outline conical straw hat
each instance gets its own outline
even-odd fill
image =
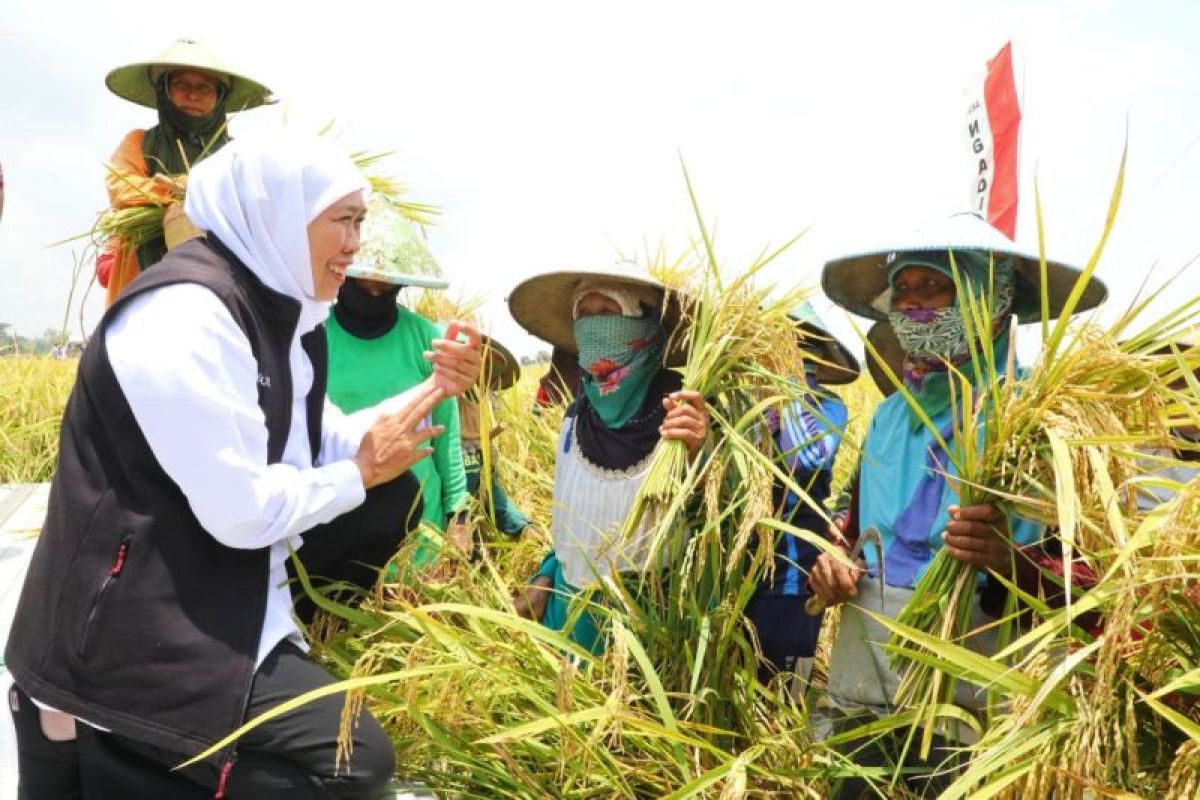
[[[156,108],[155,84],[164,72],[182,68],[193,69],[215,74],[230,88],[225,108],[231,113],[273,102],[270,90],[265,86],[241,74],[200,44],[192,40],[180,39],[152,60],[121,66],[109,72],[105,80],[107,87],[119,97],[149,108]]]
[[[665,359],[668,366],[679,366],[686,362],[685,338],[675,333],[682,319],[680,296],[633,263],[620,262],[607,269],[582,269],[546,272],[527,279],[516,286],[507,299],[511,315],[529,333],[570,353],[578,353],[574,330],[573,304],[576,291],[584,284],[606,282],[629,288],[646,304],[662,310],[662,323],[672,345]]]
[[[947,218],[931,229],[917,232],[897,241],[891,246],[854,253],[828,261],[823,268],[822,287],[831,300],[855,314],[877,320],[886,319],[886,304],[878,301],[890,291],[888,280],[889,268],[899,254],[936,251],[964,251],[989,252],[996,257],[1011,256],[1015,270],[1014,300],[1016,313],[1020,322],[1030,322],[1041,318],[1041,273],[1039,255],[1019,251],[1014,244],[976,213],[960,213]],[[1059,316],[1081,272],[1078,268],[1047,259],[1046,271],[1050,318]],[[1107,291],[1102,282],[1092,276],[1075,310],[1076,313],[1093,308],[1106,299]]]
[[[853,382],[861,372],[860,365],[852,353],[829,332],[823,321],[813,308],[811,303],[806,302],[788,314],[797,322],[801,332],[802,346],[807,350],[812,350],[820,361],[815,363],[817,381],[823,385],[835,385]]]
[[[502,344],[494,338],[486,335],[481,335],[481,342],[485,360],[481,373],[481,378],[487,378],[487,388],[492,391],[501,391],[510,387],[516,383],[520,376],[520,365],[516,357]]]
[[[446,289],[449,283],[425,242],[424,236],[416,224],[407,218],[385,197],[377,195],[370,200],[361,234],[362,245],[352,265],[345,271],[348,277],[371,279],[399,285],[436,289]]]
[[[898,381],[903,381],[903,368],[905,353],[890,323],[885,321],[875,322],[868,332],[867,339],[878,357],[870,352],[870,347],[866,357],[868,371],[877,387],[885,398],[896,392],[897,385],[889,378],[885,369],[880,365],[880,361],[886,363]]]

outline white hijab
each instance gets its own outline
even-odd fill
[[[300,301],[301,313],[296,336],[306,334],[326,319],[329,303],[315,299],[306,226],[340,198],[361,189],[367,196],[370,184],[350,158],[324,139],[288,132],[239,138],[196,165],[190,172],[184,210],[195,226],[213,234],[241,260],[267,287]]]

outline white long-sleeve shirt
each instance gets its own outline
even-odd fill
[[[109,325],[104,336],[110,364],[141,431],[164,471],[179,487],[203,528],[224,546],[246,549],[270,548],[270,571],[266,614],[255,666],[285,637],[306,648],[293,614],[286,567],[289,549],[300,549],[302,532],[328,522],[360,505],[366,496],[360,473],[352,460],[367,429],[380,414],[397,410],[408,400],[408,392],[349,416],[325,402],[320,452],[314,460],[308,439],[306,399],[312,385],[313,369],[296,336],[290,345],[289,362],[293,385],[291,421],[281,463],[267,465],[268,433],[257,395],[258,370],[248,341],[225,306],[210,290],[195,284],[175,284],[151,291],[131,300]]]

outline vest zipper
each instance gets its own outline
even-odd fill
[[[125,567],[133,534],[127,531],[120,541],[112,563],[96,594],[86,620],[80,639],[78,653],[81,658],[86,656],[93,626],[99,613],[100,608],[106,595],[111,587],[120,577]]]
[[[223,762],[220,770],[217,788],[214,796],[214,800],[224,800],[226,797],[226,786],[229,775],[236,760],[236,748],[230,754],[228,758]]]

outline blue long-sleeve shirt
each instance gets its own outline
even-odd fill
[[[835,396],[815,393],[804,400],[795,402],[781,412],[776,439],[783,461],[795,481],[816,504],[824,504],[831,493],[833,464],[849,417],[845,404]],[[817,547],[785,532],[779,532],[776,542],[776,559],[774,575],[770,583],[763,586],[761,590],[774,595],[807,596],[807,577],[818,555]],[[823,536],[826,525],[822,517],[793,491],[777,486],[777,506],[781,506],[784,520],[799,528]]]

